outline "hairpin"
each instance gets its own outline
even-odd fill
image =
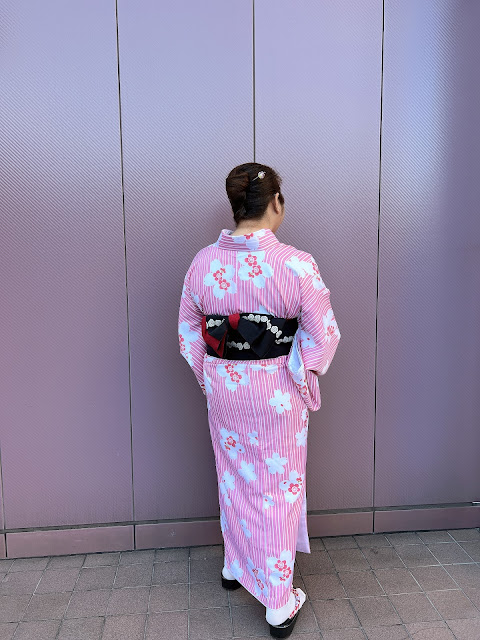
[[[256,180],[258,178],[263,179],[265,176],[266,172],[264,171],[259,171],[256,177],[252,179],[252,181]]]

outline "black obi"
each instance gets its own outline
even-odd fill
[[[207,354],[215,357],[239,360],[251,360],[278,357],[289,353],[293,339],[298,327],[298,318],[289,319],[276,317],[268,314],[252,313],[239,313],[226,316],[213,314],[202,316],[202,334],[207,346]]]

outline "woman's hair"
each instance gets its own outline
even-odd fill
[[[243,220],[252,220],[261,218],[265,212],[268,205],[275,195],[279,193],[279,203],[284,205],[284,197],[280,190],[282,180],[275,170],[266,165],[255,163],[246,163],[237,166],[229,173],[226,179],[226,189],[236,224]],[[265,171],[265,177],[254,180],[259,171]]]

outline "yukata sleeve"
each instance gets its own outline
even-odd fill
[[[203,313],[195,301],[190,288],[190,282],[192,270],[192,264],[185,277],[180,301],[178,321],[178,332],[180,351],[181,355],[185,358],[192,369],[205,396],[206,394],[203,372],[203,362],[207,347],[202,335],[201,325]]]
[[[336,352],[341,335],[334,314],[330,299],[330,291],[326,286],[320,274],[316,261],[311,257],[305,264],[305,269],[300,277],[301,311],[300,309],[299,330],[300,348],[305,369],[310,370],[318,376],[325,374],[329,368]]]

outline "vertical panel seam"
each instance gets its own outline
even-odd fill
[[[120,156],[121,182],[122,200],[122,209],[124,245],[125,282],[126,304],[127,335],[128,371],[129,399],[130,444],[131,462],[131,481],[132,503],[132,519],[135,523],[135,507],[133,457],[133,432],[132,409],[131,367],[130,331],[129,316],[128,275],[127,258],[126,235],[125,201],[124,184],[124,166],[123,143],[121,94],[120,69],[119,38],[118,15],[118,0],[115,0],[116,37],[117,70],[118,92],[119,126]],[[136,549],[136,528],[134,523],[133,528],[133,548]]]
[[[381,199],[381,180],[382,158],[382,141],[383,107],[383,86],[384,64],[384,41],[385,19],[385,0],[382,0],[382,33],[381,56],[381,80],[380,103],[379,149],[379,173],[378,196],[377,242],[377,258],[376,281],[376,310],[375,317],[376,321],[375,332],[375,364],[374,369],[375,373],[374,378],[374,424],[373,447],[373,495],[372,499],[373,517],[373,532],[375,532],[375,510],[376,464],[376,437],[377,415],[377,372],[378,363],[377,359],[378,353],[378,311],[379,289],[379,264],[380,242],[380,221]]]

